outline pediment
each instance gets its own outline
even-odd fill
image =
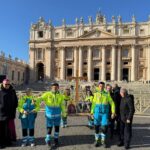
[[[112,38],[116,36],[114,35],[113,34],[106,31],[101,30],[97,29],[95,29],[93,30],[88,32],[80,36],[79,38]]]

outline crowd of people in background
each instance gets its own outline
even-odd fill
[[[118,146],[124,146],[125,149],[129,149],[132,135],[132,126],[133,116],[135,111],[134,106],[134,96],[129,94],[128,93],[127,89],[119,87],[117,84],[110,85],[100,81],[93,91],[91,91],[90,87],[86,87],[86,96],[84,100],[79,102],[75,107],[73,103],[69,103],[70,99],[70,90],[74,87],[66,88],[62,93],[59,89],[59,84],[55,82],[51,84],[51,87],[49,91],[45,92],[39,97],[35,97],[32,92],[32,89],[28,88],[26,89],[26,93],[24,96],[17,98],[15,90],[11,85],[9,80],[5,79],[1,85],[0,96],[0,150],[10,145],[17,140],[16,135],[14,120],[16,116],[16,110],[18,110],[22,129],[22,147],[26,147],[30,143],[31,147],[35,146],[35,138],[34,134],[35,130],[35,124],[36,118],[42,102],[44,102],[45,106],[45,113],[46,127],[47,133],[45,139],[46,144],[50,147],[54,146],[55,147],[59,147],[59,134],[61,126],[66,128],[68,123],[67,118],[69,112],[76,112],[76,109],[88,114],[88,125],[90,129],[95,129],[95,147],[102,145],[107,149],[107,136],[108,134],[112,140],[114,137],[114,133],[116,133],[118,137]],[[54,145],[52,145],[52,137],[54,138]],[[52,131],[54,127],[54,135],[52,136]]]

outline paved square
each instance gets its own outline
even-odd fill
[[[94,130],[90,130],[87,126],[86,128],[87,122],[87,117],[83,116],[75,117],[69,117],[68,119],[69,127],[67,128],[61,128],[60,137],[61,146],[57,149],[62,150],[78,150],[99,149],[103,149],[102,147],[98,148],[95,148],[93,144],[94,142]],[[131,147],[134,150],[150,150],[150,117],[135,117],[134,120],[133,131],[133,135]],[[38,116],[36,122],[35,134],[37,147],[32,148],[28,146],[24,148],[20,147],[21,143],[21,131],[20,120],[16,118],[16,125],[18,140],[16,146],[8,148],[6,149],[11,150],[20,150],[20,149],[24,150],[24,149],[28,150],[32,149],[41,150],[47,150],[48,148],[45,144],[44,138],[45,138],[46,131],[45,126],[45,122],[44,113],[39,111]],[[109,141],[109,146],[108,150],[122,150],[116,146],[117,141],[117,137],[112,140],[108,139]]]

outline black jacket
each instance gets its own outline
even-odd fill
[[[116,114],[118,118],[120,115],[120,107],[121,97],[120,92],[120,88],[119,87],[113,90],[114,95],[113,98],[115,104]]]
[[[122,98],[120,104],[120,110],[121,120],[125,122],[126,122],[127,118],[128,119],[131,121],[132,121],[135,110],[134,107],[134,102],[128,94],[127,96]]]
[[[3,86],[1,86],[0,93],[0,121],[6,120],[9,119],[14,119],[16,114],[16,109],[18,104],[18,100],[16,94],[16,93],[12,86],[10,86],[10,88],[6,90],[7,89],[3,88]]]

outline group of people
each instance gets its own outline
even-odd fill
[[[108,132],[108,129],[110,129],[110,138],[112,139],[114,134],[114,130],[117,133],[119,141],[118,144],[119,147],[123,146],[126,148],[124,149],[129,149],[132,135],[132,126],[133,116],[135,111],[134,104],[134,96],[128,93],[127,89],[119,87],[117,84],[109,85],[111,84],[106,84],[106,86],[104,82],[99,82],[98,86],[95,90],[94,95],[90,90],[89,88],[87,91],[87,95],[85,100],[84,105],[87,104],[86,108],[90,107],[90,114],[88,117],[88,126],[91,128],[95,127],[95,146],[97,147],[101,145],[102,144],[106,149],[107,145],[106,136]]]
[[[17,109],[19,113],[19,118],[21,122],[22,132],[22,146],[24,147],[30,144],[32,147],[35,146],[35,139],[34,135],[35,125],[35,121],[42,102],[43,101],[45,105],[45,113],[46,125],[47,133],[45,139],[46,144],[50,147],[54,146],[55,147],[59,147],[59,136],[60,126],[67,127],[68,102],[70,99],[70,90],[66,88],[63,93],[59,91],[59,83],[52,83],[50,90],[44,93],[39,97],[35,97],[32,93],[32,90],[28,88],[25,95],[21,97],[17,98],[15,91],[11,85],[9,80],[5,79],[1,85],[0,96],[0,149],[4,148],[11,145],[11,142],[16,141],[16,137],[15,130],[14,121]],[[111,130],[111,135],[113,138],[114,125],[117,121],[117,132],[119,136],[119,142],[118,146],[125,146],[125,150],[129,148],[131,139],[132,131],[132,123],[134,112],[134,104],[133,97],[126,92],[128,91],[124,88],[119,88],[117,84],[113,87],[107,83],[106,87],[104,82],[99,82],[93,94],[89,91],[85,101],[89,101],[88,109],[90,110],[89,125],[90,126],[95,128],[95,146],[97,147],[101,145],[101,144],[105,147],[107,147],[106,137],[108,128],[109,126]],[[54,127],[54,145],[52,145],[52,130]]]

